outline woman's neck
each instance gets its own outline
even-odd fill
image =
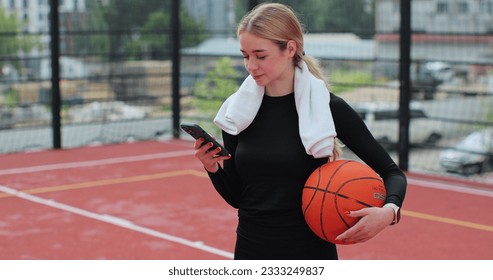
[[[265,93],[266,95],[275,97],[278,96],[284,96],[289,94],[293,92],[294,90],[294,71],[291,75],[287,75],[285,78],[274,81],[265,87]]]

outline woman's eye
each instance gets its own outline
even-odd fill
[[[261,60],[265,58],[265,56],[257,56],[256,58]]]

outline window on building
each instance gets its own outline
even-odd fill
[[[436,8],[437,15],[438,14],[444,14],[448,13],[448,3],[444,2],[438,2]]]
[[[480,9],[481,13],[486,14],[493,14],[493,1],[491,0],[481,0],[480,5]]]
[[[458,13],[463,14],[465,14],[469,12],[469,7],[467,2],[459,2],[458,7]]]
[[[393,2],[392,5],[392,11],[395,13],[400,13],[400,2]]]
[[[14,0],[10,0],[9,7],[9,8],[11,11],[15,9],[15,1]]]

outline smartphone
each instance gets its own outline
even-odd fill
[[[205,139],[204,144],[209,142],[213,142],[213,147],[210,148],[210,150],[216,149],[218,147],[222,148],[218,155],[225,156],[229,155],[229,151],[225,148],[219,143],[208,133],[197,124],[193,123],[182,122],[180,125],[181,129],[188,133],[190,135],[195,139],[198,139],[202,137]]]

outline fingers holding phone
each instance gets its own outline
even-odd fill
[[[218,162],[225,160],[232,158],[229,154],[225,156],[220,154],[222,150],[220,146],[216,146],[211,142],[206,142],[205,138],[200,138],[196,140],[194,147],[195,151],[195,155],[202,163],[207,171],[214,173],[219,169]]]
[[[196,139],[194,147],[195,151],[195,155],[203,164],[207,171],[212,172],[216,172],[218,169],[218,162],[231,158],[230,153],[218,142],[208,133],[204,130],[198,125],[193,123],[187,123],[183,122],[180,125],[183,130]]]

